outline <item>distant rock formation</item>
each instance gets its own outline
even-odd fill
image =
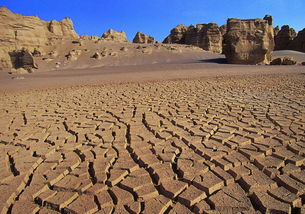
[[[154,37],[150,36],[147,35],[140,32],[137,32],[133,40],[133,43],[141,43],[146,44],[151,43],[155,43],[155,41]]]
[[[280,31],[279,26],[276,26],[274,29],[274,36],[276,37],[279,31]]]
[[[297,35],[293,41],[292,41],[291,45],[293,50],[304,52],[305,52],[305,27],[303,30],[299,31]]]
[[[10,60],[9,52],[16,50],[22,50],[23,48],[27,49],[32,52],[36,48],[42,48],[51,44],[53,39],[78,38],[77,34],[74,30],[72,21],[68,18],[66,18],[61,21],[44,21],[35,16],[23,16],[19,14],[15,14],[5,7],[0,7],[0,36],[1,40],[0,59],[0,67],[11,67],[13,66]]]
[[[188,27],[184,25],[179,25],[173,29],[172,28],[170,35],[162,42],[165,43],[170,43],[185,44],[197,46],[205,50],[220,53],[222,52],[222,34],[217,24],[213,23],[208,23],[210,24],[199,24],[195,27],[192,25]]]
[[[293,49],[292,45],[292,41],[296,38],[297,35],[294,29],[289,27],[288,25],[284,25],[283,27],[282,25],[280,32],[279,30],[275,37],[275,50],[286,50]]]
[[[239,19],[228,19],[227,24],[227,32],[224,37],[224,53],[229,63],[240,64],[269,64],[271,60],[271,54],[274,48],[274,31],[272,25],[269,26],[270,20],[255,19],[247,19],[243,20]]]
[[[164,39],[163,43],[170,44],[174,43],[179,44],[185,44],[185,33],[187,32],[188,28],[187,26],[181,24],[172,29],[169,36]]]
[[[112,29],[110,29],[102,35],[102,38],[109,41],[123,42],[127,42],[127,40],[126,33],[122,31],[120,32],[118,32]]]

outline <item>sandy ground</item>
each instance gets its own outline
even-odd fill
[[[304,199],[305,189],[305,66],[252,66],[223,64],[223,56],[202,52],[191,55],[164,55],[166,60],[151,63],[147,57],[146,63],[140,63],[99,67],[75,68],[79,65],[51,71],[45,70],[25,75],[10,75],[4,72],[0,73],[0,171],[0,213],[204,213],[265,213],[269,212],[294,213],[305,213]],[[17,76],[26,79],[11,79]]]

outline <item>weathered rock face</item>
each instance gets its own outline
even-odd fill
[[[171,30],[170,35],[162,42],[165,43],[170,44],[174,43],[181,44],[185,44],[185,34],[188,29],[188,27],[184,25],[179,25],[177,26]]]
[[[288,25],[283,25],[285,26],[282,26],[281,30],[276,34],[275,39],[275,50],[287,50],[292,49],[292,42],[296,37],[297,35],[294,29],[289,27]]]
[[[210,24],[199,24],[195,27],[192,25],[188,27],[187,27],[183,25],[179,25],[171,31],[171,33],[164,41],[164,43],[172,43],[185,44],[197,46],[205,50],[220,53],[222,52],[222,34],[217,24],[213,23],[208,23]]]
[[[25,50],[21,50],[17,51],[13,51],[9,53],[11,59],[12,65],[14,69],[18,69],[22,68],[28,70],[29,70],[33,68],[37,68],[36,63],[35,65],[34,59],[30,52],[29,52]]]
[[[50,21],[49,24],[48,28],[50,32],[51,32],[55,35],[60,37],[77,38],[78,36],[75,32],[73,26],[72,20],[71,19],[66,17],[62,21],[58,21],[54,20]]]
[[[155,43],[155,41],[154,37],[150,36],[147,35],[140,32],[137,32],[137,33],[134,38],[133,41],[133,43],[142,43],[146,44],[151,43]]]
[[[42,48],[48,45],[52,39],[74,38],[78,38],[78,36],[74,30],[72,22],[70,19],[66,18],[61,21],[53,21],[49,22],[41,20],[37,17],[33,16],[23,16],[12,12],[5,7],[1,7],[0,10],[0,67],[12,67],[10,60],[9,52],[16,50],[20,50],[25,48],[32,51],[36,48]]]
[[[272,25],[269,25],[267,20],[257,19],[247,19],[243,20],[239,19],[228,19],[227,24],[227,32],[224,37],[224,52],[229,63],[240,64],[269,64],[271,60],[271,54],[274,48],[274,31]]]
[[[304,52],[305,52],[305,27],[303,30],[298,32],[297,37],[293,40],[291,45],[293,50]]]
[[[123,32],[118,32],[114,30],[110,29],[102,35],[102,38],[106,40],[120,42],[127,42],[127,40],[126,33],[122,31]]]
[[[226,35],[225,34],[227,30],[227,25],[225,24],[221,26],[220,27],[219,29],[222,35]]]

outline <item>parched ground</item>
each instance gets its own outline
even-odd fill
[[[275,211],[301,213],[305,211],[305,74],[291,74],[289,75],[266,75],[205,78],[193,80],[163,81],[80,87],[2,94],[0,100],[0,205],[1,213],[141,213],[234,213],[238,212],[249,213]]]

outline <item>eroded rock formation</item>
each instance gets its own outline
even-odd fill
[[[271,60],[271,54],[274,48],[274,31],[272,25],[269,24],[271,20],[253,19],[247,19],[243,20],[239,19],[228,19],[227,24],[227,32],[224,37],[224,52],[229,63],[240,64],[269,64]]]
[[[299,31],[296,37],[292,42],[292,49],[298,51],[305,52],[305,28],[301,31]]]
[[[296,38],[297,35],[294,29],[289,27],[288,25],[284,25],[283,27],[282,25],[280,32],[279,30],[275,37],[275,50],[286,50],[293,49],[292,45],[292,41]]]
[[[151,43],[155,43],[155,41],[154,37],[150,36],[147,35],[140,32],[137,32],[137,33],[134,38],[133,41],[133,43],[142,43],[146,44]]]
[[[112,29],[110,29],[102,35],[102,38],[106,40],[120,42],[127,42],[127,40],[126,33],[122,31],[120,32],[118,32]]]
[[[197,24],[197,26],[196,27],[192,25],[188,27],[184,25],[179,25],[173,29],[172,28],[170,35],[162,42],[165,43],[172,43],[185,44],[197,46],[205,50],[220,53],[222,52],[222,34],[217,24],[213,23],[208,23],[210,24]]]
[[[32,52],[36,48],[42,48],[49,45],[53,39],[78,38],[77,34],[74,30],[72,21],[68,18],[66,18],[61,21],[44,21],[35,16],[23,16],[19,14],[15,14],[5,7],[0,7],[0,36],[1,40],[0,47],[0,67],[13,67],[10,56],[9,57],[9,52],[16,50],[20,50],[24,48]]]
[[[185,34],[188,29],[188,27],[184,25],[180,24],[171,30],[170,35],[162,42],[165,43],[169,44],[174,43],[181,44],[185,44]]]

